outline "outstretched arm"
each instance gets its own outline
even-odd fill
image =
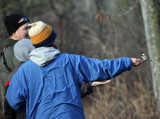
[[[100,81],[108,79],[112,79],[124,72],[128,70],[131,70],[132,66],[138,66],[145,61],[142,60],[140,59],[126,57],[122,57],[117,59],[108,60],[108,59],[101,60],[90,58],[86,58],[85,56],[79,55],[70,55],[69,59],[70,58],[72,62],[74,67],[73,67],[76,74],[77,78],[81,80],[80,82],[83,81],[89,82],[90,81]]]
[[[93,87],[100,86],[104,85],[111,82],[111,80],[106,80],[108,81],[100,81],[88,82],[84,82],[83,80],[80,88],[81,88],[81,98],[83,98],[88,95],[92,93],[93,93]]]

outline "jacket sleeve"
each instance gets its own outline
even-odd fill
[[[78,76],[78,79],[83,80],[87,82],[90,81],[103,80],[108,79],[112,79],[119,75],[123,72],[127,70],[130,70],[132,65],[131,58],[124,57],[116,59],[110,60],[106,59],[101,61],[101,60],[91,58],[87,58],[83,56],[80,55],[76,57],[78,58],[74,58],[75,60],[75,64],[74,64],[77,76]]]
[[[12,108],[11,107],[8,102],[6,98],[4,100],[4,112],[6,119],[16,119],[17,115],[17,112]],[[19,67],[20,67],[22,63],[18,65],[8,76],[6,80],[5,88],[5,92],[4,96],[6,97],[6,93],[9,86],[12,78],[17,71]]]
[[[80,89],[81,87],[81,98],[83,98],[88,95],[92,93],[93,93],[93,88],[91,84],[93,82],[86,82],[82,81],[81,85]]]
[[[12,108],[10,106],[6,98],[4,100],[4,112],[6,119],[16,119],[16,111]],[[5,88],[5,95],[8,88],[8,85],[6,85]]]
[[[18,70],[14,76],[13,76],[10,84],[7,90],[6,96],[6,100],[7,99],[9,104],[12,108],[16,110],[20,110],[24,108],[25,104],[25,97],[26,93],[25,89],[25,85],[22,80],[26,77],[23,76],[23,72],[20,70]]]
[[[5,99],[4,104],[4,112],[6,119],[16,119],[16,111],[12,108],[10,106],[7,100],[8,99]]]

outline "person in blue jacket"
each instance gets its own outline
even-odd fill
[[[11,107],[17,110],[21,110],[26,106],[26,118],[29,119],[85,119],[81,96],[80,86],[83,81],[87,82],[92,81],[101,81],[114,78],[119,75],[123,72],[131,69],[132,66],[138,66],[145,61],[143,60],[134,58],[122,57],[117,59],[109,60],[108,59],[100,60],[86,57],[81,55],[69,54],[61,54],[55,45],[55,40],[57,35],[52,27],[48,25],[41,21],[39,21],[32,24],[29,33],[32,43],[36,48],[30,52],[30,60],[26,62],[21,66],[13,77],[7,91],[6,98]]]
[[[20,61],[19,65],[8,75],[5,86],[5,95],[6,93],[12,78],[22,64],[29,60],[29,55],[31,51],[35,48],[32,44],[31,40],[29,39],[24,38],[24,39],[18,41],[14,46],[14,54],[18,61]],[[7,99],[6,98],[4,101],[4,110],[5,118],[8,119],[26,119],[26,114],[24,109],[24,111],[18,110],[16,110],[12,109],[8,103]],[[97,82],[84,82],[83,80],[80,86],[81,92],[81,98],[83,98],[88,95],[92,93],[93,93],[93,87],[100,86],[104,85],[111,82],[111,80],[106,80],[108,81],[101,82],[95,81]]]

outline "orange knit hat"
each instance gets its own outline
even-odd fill
[[[54,31],[52,27],[48,25],[41,21],[37,21],[39,22],[36,22],[28,25],[30,26],[31,26],[31,27],[28,33],[31,39],[32,43],[35,47],[50,46],[55,40],[57,36],[57,35]]]

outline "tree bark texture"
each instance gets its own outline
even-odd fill
[[[160,11],[156,3],[156,0],[140,0],[141,7],[143,18],[145,30],[146,39],[147,43],[148,50],[150,57],[152,60],[151,64],[152,76],[154,92],[155,97],[157,100],[157,105],[159,112],[160,110],[160,27],[159,23],[160,15]]]

